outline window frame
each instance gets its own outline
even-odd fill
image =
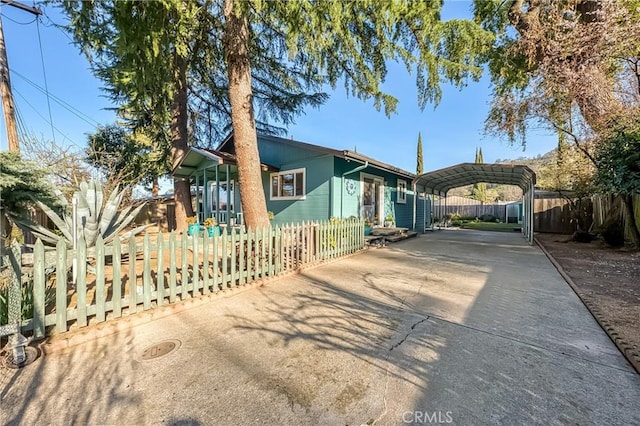
[[[405,180],[401,179],[397,179],[397,192],[396,203],[401,204],[407,204],[408,182]]]
[[[269,187],[270,201],[304,200],[306,199],[306,168],[297,168],[299,169],[294,169],[276,172],[270,174],[269,179]],[[278,192],[282,191],[282,180],[281,176],[292,174],[294,175],[293,182],[294,188],[293,190],[295,195],[297,189],[296,184],[296,176],[298,173],[302,173],[302,195],[285,196],[281,196],[273,193],[273,178],[278,176]]]

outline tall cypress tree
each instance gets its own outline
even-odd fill
[[[487,202],[487,188],[486,183],[478,183],[474,184],[473,191],[473,197],[477,200],[483,202]],[[477,164],[483,164],[483,156],[481,147],[476,149],[475,162]]]
[[[419,131],[417,146],[417,162],[416,173],[419,175],[423,173],[424,173],[423,166],[423,150],[421,134]]]

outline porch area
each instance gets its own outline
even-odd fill
[[[235,155],[229,153],[192,147],[183,158],[173,172],[173,177],[188,179],[195,197],[195,204],[194,208],[198,222],[202,223],[208,218],[212,218],[223,227],[231,227],[244,224],[242,209],[239,192],[238,179],[239,174]],[[280,169],[261,163],[261,172],[274,172]]]

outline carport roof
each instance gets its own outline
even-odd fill
[[[524,192],[532,185],[536,184],[536,177],[535,172],[525,165],[497,164],[471,163],[462,163],[453,166],[426,173],[418,176],[413,180],[414,184],[424,187],[434,193],[438,193],[443,196],[451,189],[458,187],[481,182],[499,184],[515,185],[520,187]]]

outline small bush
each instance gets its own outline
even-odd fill
[[[489,214],[484,214],[480,216],[479,219],[482,222],[496,222],[497,217],[493,215]]]
[[[622,247],[625,241],[624,238],[624,229],[622,223],[612,221],[605,224],[602,232],[602,236],[607,244],[613,247]]]

